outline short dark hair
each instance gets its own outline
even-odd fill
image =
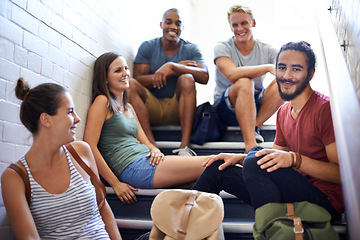
[[[22,100],[20,111],[20,119],[23,124],[33,135],[37,133],[39,128],[40,115],[43,113],[46,113],[52,116],[56,114],[61,102],[61,95],[68,91],[62,86],[54,83],[43,83],[31,89],[29,85],[23,78],[19,78],[16,85],[15,90],[15,94],[18,99]]]
[[[162,20],[163,22],[166,17],[167,15],[168,14],[172,12],[177,12],[179,15],[179,10],[176,8],[171,8],[167,10],[166,10],[163,15]]]
[[[315,69],[316,59],[315,54],[311,47],[311,46],[308,42],[304,41],[301,41],[297,42],[290,42],[283,45],[280,49],[277,55],[276,60],[276,65],[277,67],[279,55],[284,51],[291,50],[299,51],[305,53],[307,57],[308,73],[308,74],[313,70]]]

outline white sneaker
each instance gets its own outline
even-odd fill
[[[180,156],[197,156],[197,154],[191,149],[187,146],[183,147],[185,148],[175,149],[171,152],[173,153],[177,153]]]
[[[262,137],[260,133],[260,129],[257,127],[255,127],[255,139],[257,143],[262,143],[264,142],[264,138]]]

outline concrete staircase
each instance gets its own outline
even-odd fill
[[[111,187],[107,187],[107,199],[115,215],[116,220],[121,233],[124,240],[132,240],[147,232],[149,232],[153,224],[150,215],[150,207],[154,197],[165,189],[140,189],[136,194],[138,202],[132,205],[124,204],[120,201],[114,193]],[[252,228],[254,221],[254,212],[251,206],[246,204],[232,195],[223,192],[219,195],[223,198],[225,214],[223,225],[226,240],[232,240],[253,239],[252,234]],[[189,146],[199,155],[203,155],[216,154],[222,152],[244,153],[245,147],[239,127],[228,127],[225,136],[221,142],[208,142],[201,146],[193,144]],[[179,126],[162,126],[153,129],[154,135],[158,145],[162,152],[168,155],[172,154],[172,150],[178,148],[181,138],[181,130]],[[259,144],[265,148],[271,148],[275,135],[275,126],[268,125],[261,128],[261,134],[264,138],[266,142]],[[334,225],[335,229],[340,235],[342,239],[347,239],[346,223],[340,222]]]
[[[217,154],[221,152],[242,153],[244,152],[245,146],[241,132],[239,127],[228,127],[224,136],[221,142],[209,142],[202,144],[204,145],[191,144],[190,147],[192,149],[199,155],[204,155]],[[158,146],[163,151],[165,155],[170,155],[172,150],[178,148],[180,144],[181,140],[181,130],[179,126],[163,126],[154,128],[153,132]],[[263,148],[272,148],[273,142],[275,135],[275,126],[271,125],[268,125],[261,128],[261,134],[264,138],[265,142],[260,144]]]

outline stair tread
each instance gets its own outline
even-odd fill
[[[157,141],[181,141],[181,127],[179,126],[171,125],[168,125],[164,126],[158,126],[152,127],[152,131],[155,139]],[[227,127],[227,128],[223,138],[220,140],[223,142],[243,142],[243,138],[240,127],[232,126]],[[276,125],[266,125],[262,127],[261,126],[260,132],[264,139],[268,142],[272,142],[274,139],[276,129]]]
[[[181,131],[181,126],[179,125],[163,125],[161,126],[153,126],[151,127],[153,131],[162,131],[177,130]],[[276,130],[276,126],[274,125],[270,125],[264,125],[259,129],[264,130]],[[240,131],[240,127],[238,126],[227,126],[227,131],[231,131],[235,130]]]
[[[192,144],[189,145],[190,148],[199,149],[245,149],[245,145],[244,142],[207,142],[202,145]],[[180,145],[181,141],[156,141],[157,146],[160,148],[176,148]],[[262,142],[264,143],[259,143],[258,145],[263,147],[264,148],[272,148],[273,144],[273,142]]]
[[[254,222],[252,221],[249,222],[245,221],[241,222],[223,221],[222,223],[224,231],[226,232],[239,233],[252,233],[252,229]],[[153,225],[153,221],[151,220],[139,220],[123,219],[117,218],[116,220],[117,226],[121,228],[140,229],[149,230],[151,229]]]
[[[254,221],[228,221],[224,219],[222,223],[223,229],[225,233],[245,233],[252,234],[253,227]],[[150,218],[150,220],[138,219],[131,219],[125,218],[127,219],[116,218],[115,220],[117,225],[121,230],[121,228],[130,229],[136,229],[149,230],[153,227],[153,222]],[[335,231],[339,234],[346,234],[347,230],[346,224],[344,223],[336,223],[332,225]]]
[[[160,189],[138,189],[135,193],[136,196],[150,196],[154,197],[156,196],[163,191],[168,190],[170,189],[164,189],[158,188]],[[220,195],[223,199],[229,198],[233,199],[237,199],[235,196],[224,191],[222,191],[221,190]],[[110,194],[115,194],[115,193],[112,187],[107,186],[106,188],[105,186],[107,195]],[[175,190],[175,188],[171,189],[174,190]]]
[[[150,215],[150,209],[152,202],[156,195],[165,190],[170,190],[168,189],[139,189],[135,193],[138,199],[137,203],[130,205],[122,203],[117,197],[111,187],[106,187],[107,193],[107,199],[110,206],[113,210],[116,220],[117,225],[120,230],[133,229],[133,231],[150,231],[153,225],[153,222]],[[235,234],[237,240],[240,235],[252,235],[252,230],[255,219],[254,218],[254,212],[251,206],[238,199],[233,195],[223,191],[219,194],[222,198],[224,203],[224,219],[222,223],[225,234]],[[347,231],[347,226],[346,222],[337,222],[331,225],[338,234],[346,235]]]

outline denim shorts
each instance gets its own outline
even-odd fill
[[[150,165],[150,157],[148,158],[144,156],[145,157],[141,157],[126,167],[124,171],[121,174],[119,178],[120,181],[128,184],[136,188],[148,189],[152,189],[153,187],[153,179],[155,171],[157,165],[154,166]]]
[[[235,109],[231,104],[230,100],[229,99],[229,91],[231,86],[229,86],[223,93],[220,98],[215,105],[218,114],[222,122],[228,126],[238,126],[239,124],[236,117]],[[255,90],[254,97],[257,112],[258,112],[261,106],[263,98],[263,94],[265,89],[264,88],[259,90]]]

